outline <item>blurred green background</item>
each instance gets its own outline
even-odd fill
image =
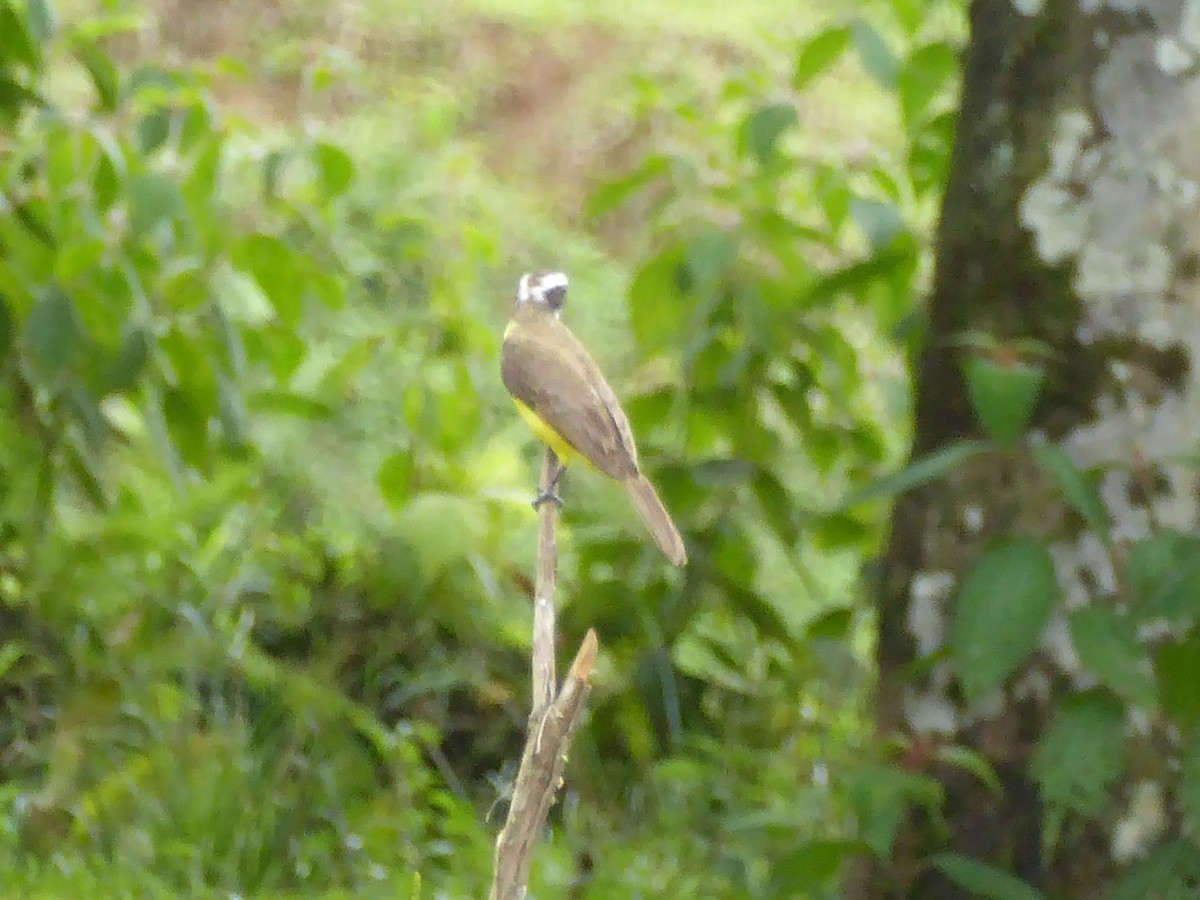
[[[909,784],[871,737],[872,613],[862,575],[884,534],[886,509],[842,506],[843,497],[904,460],[909,435],[907,357],[920,332],[915,299],[928,276],[930,236],[952,141],[962,4],[908,1],[627,3],[361,0],[357,3],[0,0],[0,871],[5,896],[482,896],[525,732],[538,449],[513,412],[498,379],[499,338],[521,273],[548,266],[571,274],[567,320],[603,364],[631,417],[646,468],[684,531],[692,562],[678,573],[663,563],[618,490],[588,471],[567,476],[560,581],[562,655],[595,626],[602,649],[587,721],[578,734],[531,888],[535,897],[831,897],[848,855],[890,843]]]

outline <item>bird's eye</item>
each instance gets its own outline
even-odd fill
[[[566,286],[554,286],[544,290],[544,296],[547,306],[554,311],[558,311],[562,309],[565,303],[566,295]]]

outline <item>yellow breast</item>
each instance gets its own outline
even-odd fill
[[[578,452],[556,431],[540,418],[536,414],[531,408],[518,400],[513,401],[519,413],[537,437],[554,451],[563,465],[568,465],[579,456]]]

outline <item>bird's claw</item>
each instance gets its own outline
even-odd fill
[[[563,506],[563,500],[555,491],[553,487],[549,490],[540,492],[536,498],[530,503],[535,510],[539,510],[542,505],[547,502],[552,502],[557,505],[560,510]]]
[[[558,486],[566,468],[560,463],[556,463],[556,467],[548,485],[540,490],[536,498],[532,501],[532,505],[535,510],[539,510],[542,505],[547,502],[554,502],[560,510],[563,506],[563,501],[557,493]]]

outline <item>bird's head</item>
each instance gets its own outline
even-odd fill
[[[519,283],[517,297],[518,306],[529,303],[544,307],[556,316],[560,314],[565,302],[568,283],[568,277],[561,271],[538,271],[523,275]]]

